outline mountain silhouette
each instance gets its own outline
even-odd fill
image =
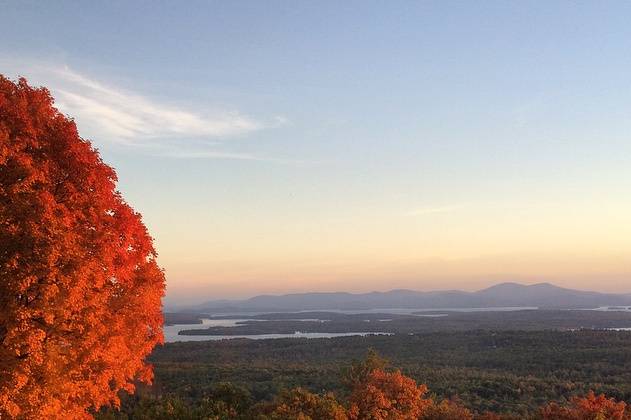
[[[559,287],[549,283],[542,283],[530,285],[507,282],[474,292],[455,290],[424,292],[400,289],[383,292],[356,293],[336,292],[321,292],[278,295],[261,295],[242,300],[223,300],[209,301],[186,309],[190,310],[212,312],[296,311],[307,310],[357,310],[401,308],[428,309],[499,307],[579,308],[595,308],[603,306],[631,306],[631,294],[616,294],[577,290]]]

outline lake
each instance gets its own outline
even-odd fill
[[[223,319],[219,320],[215,319],[202,319],[202,324],[183,324],[164,326],[163,330],[165,342],[210,341],[244,338],[253,339],[297,338],[330,338],[346,336],[386,335],[391,335],[387,333],[361,332],[333,333],[310,333],[296,332],[293,334],[268,334],[246,335],[232,335],[228,336],[222,335],[179,335],[178,333],[183,330],[198,329],[202,329],[215,326],[232,327],[236,326],[239,322],[248,321],[254,321],[250,319],[231,319],[227,320]]]
[[[203,329],[214,326],[233,327],[244,321],[265,321],[260,319],[239,319],[238,317],[246,314],[227,314],[216,313],[212,315],[233,315],[236,319],[202,319],[202,324],[180,324],[163,327],[165,342],[204,341],[212,340],[213,341],[240,338],[259,339],[282,338],[329,338],[347,336],[388,335],[390,333],[360,332],[328,333],[306,333],[298,331],[292,334],[267,334],[245,335],[179,335],[180,330]],[[485,312],[490,311],[497,312],[531,310],[536,310],[538,307],[488,307],[484,308],[456,308],[430,309],[408,308],[371,309],[359,310],[331,310],[309,311],[299,311],[294,313],[327,312],[347,314],[376,313],[407,315],[414,315],[422,317],[444,317],[448,314],[423,314],[423,312],[435,312],[439,311],[452,312]],[[319,319],[304,319],[300,318],[294,320],[315,321]]]

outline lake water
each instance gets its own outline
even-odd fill
[[[238,325],[239,322],[248,321],[254,321],[250,319],[232,319],[228,320],[202,319],[202,324],[182,324],[166,326],[163,329],[165,342],[207,341],[214,341],[240,338],[257,339],[296,338],[330,338],[348,336],[385,335],[391,335],[387,333],[358,332],[338,333],[310,333],[296,332],[293,334],[268,334],[246,335],[179,335],[179,331],[194,329],[203,329],[214,326],[232,327]]]
[[[236,326],[241,322],[258,320],[254,319],[202,319],[202,324],[182,324],[165,326],[163,330],[165,342],[172,342],[222,340],[239,338],[260,339],[287,338],[330,338],[346,336],[389,335],[391,333],[357,332],[335,333],[309,333],[297,332],[290,334],[223,335],[179,335],[180,330],[203,329],[214,326],[232,327]],[[375,313],[409,315],[415,312],[417,316],[428,317],[439,317],[448,316],[448,314],[424,314],[420,312],[436,312],[440,311],[463,312],[509,311],[534,310],[538,307],[489,307],[487,308],[436,308],[432,309],[404,308],[371,309],[365,310],[312,310],[295,312],[330,312],[348,314]],[[238,318],[239,314],[224,314],[216,313],[212,315],[232,315]],[[305,321],[316,321],[316,319],[294,319]],[[382,322],[388,322],[385,318]],[[253,312],[247,315],[254,315]]]
[[[597,311],[614,312],[631,312],[631,306],[602,306],[604,307],[599,307],[591,310]]]
[[[243,319],[202,319],[202,324],[182,324],[166,326],[163,329],[165,342],[208,341],[214,341],[240,338],[257,339],[296,338],[330,338],[347,336],[392,335],[389,333],[359,332],[335,333],[312,333],[296,332],[292,334],[267,334],[245,335],[179,335],[180,330],[203,329],[214,326],[235,327],[242,322],[265,321],[261,319]],[[507,307],[499,308],[455,308],[444,309],[445,311],[468,312],[505,311],[536,310],[536,307]],[[409,314],[413,312],[425,312],[425,310],[413,309],[395,309],[368,310],[360,311],[333,311],[329,310],[321,312],[338,312],[350,314],[357,313],[376,313]],[[602,307],[592,310],[607,311],[631,311],[631,307]],[[449,314],[417,314],[417,316],[441,317]],[[315,321],[326,322],[326,320],[297,318],[292,320],[299,321]],[[623,331],[631,331],[631,328],[607,328],[608,330]],[[392,320],[385,318],[378,321],[387,322]],[[432,309],[426,311],[440,311],[440,309]]]

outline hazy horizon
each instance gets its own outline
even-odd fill
[[[513,284],[527,286],[546,284],[562,288],[581,291],[627,295],[631,295],[631,289],[616,291],[611,291],[594,288],[566,287],[555,283],[547,282],[500,281],[496,281],[480,287],[460,288],[441,287],[428,289],[408,288],[399,288],[395,287],[387,289],[371,289],[351,291],[347,290],[306,290],[284,291],[273,293],[248,293],[246,290],[244,293],[231,296],[216,296],[210,295],[206,298],[202,297],[204,294],[200,292],[178,296],[169,296],[165,301],[165,306],[167,309],[197,305],[212,301],[220,301],[222,300],[235,301],[247,300],[254,297],[263,296],[279,296],[297,294],[315,294],[320,293],[329,294],[343,293],[356,294],[383,293],[403,290],[415,292],[438,292],[455,291],[474,292],[481,291],[494,286],[509,284]]]
[[[60,109],[75,119],[81,135],[91,140],[106,162],[117,170],[121,193],[141,215],[152,235],[167,277],[167,303],[313,291],[336,291],[480,289],[504,281],[527,283],[549,282],[563,287],[621,293],[631,291],[631,127],[630,54],[619,54],[631,48],[630,4],[582,3],[460,3],[428,2],[393,5],[365,2],[276,2],[190,2],[185,9],[176,3],[150,7],[138,3],[84,4],[78,20],[73,2],[17,3],[0,15],[0,73],[49,87]]]

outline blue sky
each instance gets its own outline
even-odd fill
[[[166,267],[170,300],[311,290],[434,289],[447,287],[478,288],[498,280],[551,281],[574,287],[623,290],[631,272],[631,197],[631,118],[631,3],[623,2],[133,2],[4,2],[0,7],[0,72],[11,77],[23,75],[34,83],[49,86],[63,111],[75,117],[81,133],[92,140],[120,176],[119,187],[130,203],[142,213],[156,241],[162,265]]]

